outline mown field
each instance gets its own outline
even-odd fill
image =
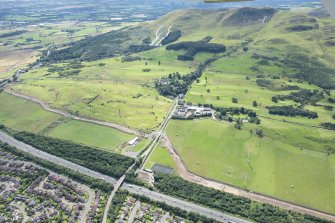
[[[232,125],[212,120],[197,120],[195,121],[171,121],[167,130],[168,135],[189,171],[202,176],[234,185],[246,189],[272,196],[302,205],[332,213],[335,213],[335,192],[335,156],[323,152],[319,152],[305,149],[301,150],[297,147],[268,137],[260,138],[246,130],[238,130]]]
[[[136,136],[127,134],[112,128],[108,127],[65,118],[56,114],[46,111],[36,104],[26,100],[15,97],[6,93],[0,93],[0,104],[2,105],[0,109],[0,122],[9,127],[18,130],[22,130],[37,133],[75,142],[102,149],[108,151],[120,153],[122,152],[122,145]]]

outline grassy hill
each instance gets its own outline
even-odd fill
[[[158,32],[161,40],[168,33],[168,29],[181,31],[181,37],[176,41],[198,41],[207,36],[213,36],[211,43],[221,43],[231,47],[235,47],[246,42],[250,43],[247,58],[251,59],[256,57],[266,65],[258,66],[255,72],[261,73],[268,72],[269,64],[276,68],[278,74],[289,75],[306,80],[325,88],[335,88],[335,79],[333,74],[335,45],[332,31],[335,25],[330,17],[320,16],[320,12],[299,10],[283,11],[267,8],[240,8],[208,11],[204,10],[186,10],[173,12],[156,21],[125,28],[80,41],[61,49],[53,51],[49,56],[45,56],[42,60],[53,62],[75,59],[86,60],[94,60],[151,50],[154,46],[150,44],[154,41]]]

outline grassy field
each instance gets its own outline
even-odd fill
[[[83,144],[96,147],[103,149],[107,151],[117,152],[121,152],[122,144],[123,144],[135,137],[130,135],[109,127],[97,125],[92,124],[75,120],[71,120],[60,125],[52,129],[48,133],[48,135],[57,138],[64,139]]]
[[[159,146],[157,146],[149,158],[144,167],[149,169],[152,168],[154,164],[158,164],[173,168],[174,169],[176,170],[176,165],[174,162],[172,157],[167,149],[163,147]]]
[[[260,139],[256,135],[244,130],[241,131],[236,129],[231,125],[211,120],[198,120],[196,121],[171,121],[167,130],[169,137],[186,165],[188,170],[199,175],[234,185],[242,188],[280,198],[285,200],[332,213],[335,213],[335,156],[326,153],[309,150],[301,150],[297,147],[288,144],[284,142],[272,139],[267,137]]]
[[[30,131],[36,133],[42,130],[60,118],[60,116],[53,113],[48,112],[44,110],[38,105],[23,99],[18,98],[5,93],[0,93],[0,102],[1,106],[0,111],[0,122],[3,123],[7,126],[12,128],[21,130]]]
[[[135,137],[135,136],[127,134],[112,128],[108,127],[65,118],[56,114],[46,111],[36,104],[26,100],[18,98],[6,93],[0,93],[0,104],[2,105],[0,109],[0,122],[11,128],[37,133],[44,134],[62,139],[68,140],[79,143],[118,153],[122,152],[122,145],[128,141]]]
[[[73,113],[87,117],[114,122],[122,125],[145,130],[155,129],[163,119],[170,108],[172,102],[168,99],[159,96],[155,89],[149,87],[131,83],[123,83],[107,81],[101,81],[85,80],[80,81],[73,79],[42,79],[38,80],[28,80],[13,86],[13,89],[24,94],[31,95],[49,103],[51,106],[67,110]]]

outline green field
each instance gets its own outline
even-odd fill
[[[75,79],[50,79],[27,80],[12,87],[13,89],[24,94],[31,95],[49,103],[50,106],[67,110],[75,114],[96,119],[114,122],[122,125],[145,130],[150,130],[158,127],[161,122],[170,108],[172,102],[168,99],[159,96],[155,89],[147,86],[130,83],[124,83],[108,81],[88,80],[79,81]]]
[[[236,129],[231,125],[211,120],[198,120],[196,121],[171,121],[167,130],[169,137],[189,170],[195,174],[227,183],[246,189],[272,196],[309,207],[322,210],[331,213],[335,213],[335,156],[325,153],[308,150],[301,150],[284,142],[278,141],[267,137],[260,139],[256,135],[244,130],[241,131]]]
[[[112,128],[108,127],[65,118],[56,114],[46,111],[38,105],[29,101],[11,95],[6,93],[0,93],[0,100],[1,105],[0,112],[0,122],[11,128],[37,133],[44,134],[55,137],[99,148],[109,151],[121,153],[123,144],[136,136],[127,134]]]
[[[159,146],[157,146],[152,153],[149,158],[144,167],[149,169],[152,168],[154,164],[159,164],[165,166],[170,167],[176,170],[176,165],[172,157],[167,149],[163,147]]]
[[[108,151],[117,152],[121,152],[122,144],[132,139],[135,136],[130,135],[109,127],[99,125],[73,120],[71,120],[60,125],[52,129],[48,133],[48,135],[57,138],[64,139],[83,144],[96,147],[101,148]]]
[[[6,93],[0,93],[0,102],[1,106],[0,111],[0,122],[4,124],[9,127],[20,130],[30,131],[36,133],[42,130],[60,118],[60,116],[56,114],[45,111],[40,106],[29,101],[12,96]]]

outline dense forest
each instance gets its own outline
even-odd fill
[[[103,180],[94,178],[88,176],[59,165],[57,165],[46,160],[38,158],[27,153],[17,149],[5,143],[0,143],[0,149],[4,149],[5,151],[17,156],[22,160],[32,162],[37,164],[47,169],[63,175],[67,176],[73,180],[77,181],[77,182],[85,184],[95,189],[98,189],[103,191],[107,193],[110,193],[113,189],[113,185],[108,183]]]
[[[185,50],[184,54],[178,56],[178,60],[189,61],[190,61],[194,60],[194,56],[198,53],[202,52],[213,53],[222,53],[226,52],[226,48],[223,44],[209,43],[209,41],[213,38],[211,37],[207,37],[200,41],[191,42],[193,41],[179,42],[181,43],[172,44],[166,47],[166,50],[172,50],[176,51],[181,50]]]
[[[54,49],[49,52],[44,52],[44,53],[41,59],[42,62],[56,63],[73,59],[79,59],[85,61],[90,61],[122,55],[125,55],[152,49],[152,47],[146,44],[140,45],[142,44],[136,45],[137,43],[141,43],[140,38],[142,37],[138,37],[138,41],[132,41],[129,37],[134,35],[134,33],[147,33],[140,29],[142,28],[132,27],[128,27],[118,30],[112,31],[108,33],[93,37],[90,37],[68,45],[61,49]]]
[[[126,170],[136,161],[132,158],[113,153],[107,152],[83,145],[75,144],[71,142],[48,137],[27,132],[19,132],[14,134],[14,136],[16,139],[28,144],[38,149],[48,153],[65,159],[93,170],[109,176],[118,178],[125,174]]]
[[[182,34],[180,30],[176,30],[171,32],[162,40],[161,44],[162,42],[162,45],[164,45],[175,42],[176,41],[180,38]]]
[[[155,81],[155,86],[160,95],[173,98],[179,95],[180,94],[186,94],[189,88],[194,81],[200,77],[207,66],[211,63],[218,59],[217,57],[213,57],[213,58],[208,59],[197,67],[197,70],[186,75],[182,76],[181,74],[177,73],[170,74],[166,77],[164,77]]]
[[[212,189],[184,180],[180,177],[162,174],[155,174],[155,185],[160,192],[190,201],[204,205],[217,210],[250,219],[258,223],[299,223],[331,223],[330,221],[319,219],[318,218],[281,209],[268,204],[259,203],[246,198],[226,193],[218,190]]]

